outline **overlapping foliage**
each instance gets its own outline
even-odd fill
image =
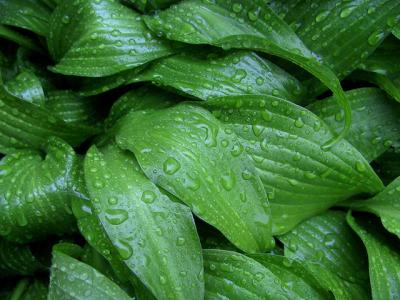
[[[0,0],[0,247],[1,299],[260,299],[398,299],[400,292],[400,79],[400,2],[395,0],[344,1],[156,0]]]

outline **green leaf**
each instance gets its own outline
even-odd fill
[[[189,104],[182,104],[174,107],[156,111],[131,112],[117,123],[116,138],[118,145],[124,149],[128,149],[135,154],[140,165],[146,174],[153,182],[177,197],[189,206],[196,215],[219,230],[236,246],[240,249],[247,252],[259,252],[264,251],[272,246],[271,233],[271,224],[268,201],[260,180],[249,157],[245,153],[235,134],[230,129],[225,127],[206,110]]]
[[[333,292],[335,296],[344,299],[367,299],[369,291],[367,264],[365,253],[361,243],[346,222],[345,213],[332,211],[328,211],[320,215],[311,218],[302,223],[292,231],[278,238],[285,246],[285,256],[292,259],[298,260],[306,268],[318,278],[319,282]]]
[[[321,58],[341,80],[357,68],[360,63],[373,53],[397,23],[400,12],[400,2],[387,0],[355,1],[348,2],[344,1],[330,0],[311,4],[305,1],[298,0],[272,1],[272,7],[295,31],[299,37],[309,49],[318,54]],[[314,79],[308,86],[311,94],[322,90],[316,83]]]
[[[100,152],[97,148],[92,147],[87,154],[85,161],[85,178],[94,209],[108,236],[115,246],[124,262],[154,294],[158,298],[188,299],[188,297],[195,299],[203,299],[203,284],[202,277],[203,271],[201,249],[190,210],[181,204],[172,202],[158,190],[156,186],[144,176],[132,155],[117,148],[111,147]]]
[[[48,288],[47,283],[42,280],[38,279],[33,279],[33,281],[31,281],[20,299],[27,300],[46,300],[48,295]]]
[[[387,97],[385,93],[378,89],[374,88],[364,88],[352,90],[346,93],[352,108],[353,121],[349,132],[346,138],[368,161],[374,160],[388,149],[392,143],[399,141],[400,121],[400,106],[396,103]],[[306,107],[321,118],[334,132],[339,133],[343,125],[343,112],[333,98],[328,98],[322,101],[318,101]]]
[[[311,276],[302,270],[300,265],[290,268],[284,265],[285,260],[288,264],[292,263],[284,257],[275,257],[264,254],[256,256],[261,262],[261,263],[251,258],[235,252],[223,250],[211,250],[204,250],[206,291],[206,299],[303,299],[329,299],[325,293],[317,288],[318,286],[312,278],[302,278],[302,275]],[[300,270],[305,273],[301,275]]]
[[[203,51],[195,54],[188,52],[166,58],[156,62],[139,75],[139,80],[145,80],[154,82],[163,86],[170,87],[178,91],[203,100],[221,96],[251,94],[269,94],[281,97],[297,103],[301,102],[305,92],[300,82],[282,69],[267,60],[262,58],[253,52],[241,51],[235,51],[226,53],[222,52],[208,52]]]
[[[8,240],[21,243],[45,238],[50,235],[70,233],[75,231],[75,221],[70,208],[72,196],[69,192],[72,184],[76,165],[76,156],[72,148],[64,142],[53,137],[45,146],[46,152],[44,158],[41,153],[31,150],[23,150],[17,151],[2,158],[0,165],[0,214],[0,234]]]
[[[21,72],[15,77],[11,80],[6,82],[4,87],[8,93],[22,100],[41,106],[45,103],[45,97],[43,89],[40,81],[36,75],[32,72],[27,70]]]
[[[179,0],[124,0],[125,2],[132,3],[136,8],[142,12],[146,12],[154,10],[163,9],[177,2],[179,2]]]
[[[88,137],[100,131],[92,126],[77,124],[69,124],[62,120],[50,114],[48,110],[13,96],[0,87],[0,153],[11,153],[17,149],[26,148],[42,149],[49,136],[56,136],[61,138],[73,146],[79,145]]]
[[[347,216],[347,220],[349,224],[362,240],[368,253],[369,274],[373,300],[374,299],[396,299],[400,293],[400,282],[399,278],[400,270],[400,262],[399,247],[394,243],[399,241],[392,241],[383,228],[371,219],[355,218],[349,213]]]
[[[94,98],[82,97],[71,91],[67,90],[57,90],[55,91],[51,91],[47,93],[47,98],[45,108],[51,112],[51,114],[67,123],[84,125],[85,124],[89,126],[96,127],[96,123],[100,120],[100,116],[98,111],[99,107],[99,103],[98,99]]]
[[[28,245],[19,245],[15,244],[3,239],[0,239],[0,277],[8,277],[18,275],[32,275],[37,272],[45,270],[45,266],[32,254],[31,249]]]
[[[375,167],[377,171],[377,173],[384,183],[386,185],[390,183],[400,175],[400,149],[395,148],[391,148],[378,158],[375,163]]]
[[[49,7],[44,4],[40,1],[34,0],[2,0],[0,3],[0,23],[6,25],[14,26],[32,31],[40,35],[45,36],[47,35],[49,28],[49,21],[51,13]]]
[[[53,251],[53,256],[49,289],[48,300],[57,299],[108,299],[113,300],[117,299],[126,300],[131,299],[127,294],[112,281],[90,266],[76,259],[58,251]]]
[[[345,127],[339,136],[328,141],[326,145],[327,149],[342,138],[349,129],[351,121],[351,112],[348,102],[336,76],[323,62],[319,56],[309,50],[287,24],[283,21],[261,0],[252,1],[247,0],[232,4],[229,0],[211,0],[207,1],[193,0],[186,0],[152,17],[145,17],[146,24],[156,33],[163,34],[170,39],[192,44],[209,44],[222,47],[225,49],[232,48],[252,49],[281,57],[298,65],[312,74],[324,83],[333,93],[345,112]],[[197,17],[192,17],[195,10]]]
[[[328,208],[338,202],[360,193],[376,193],[383,189],[382,183],[362,155],[346,141],[341,141],[327,151],[322,150],[323,142],[333,137],[330,129],[320,119],[308,110],[288,101],[272,96],[249,96],[224,97],[207,101],[201,104],[209,109],[234,132],[238,135],[242,144],[251,158],[263,183],[271,204],[273,229],[273,234],[282,234],[289,231],[300,222]]]
[[[105,121],[105,125],[109,128],[115,125],[118,120],[125,115],[130,112],[142,110],[160,109],[172,106],[179,98],[178,96],[162,90],[156,87],[148,85],[130,91],[121,96],[113,105],[107,118]]]
[[[400,176],[391,183],[381,192],[372,198],[367,200],[351,201],[348,203],[345,202],[344,205],[350,207],[355,210],[370,212],[375,214],[380,217],[383,225],[388,231],[397,235],[400,239],[400,201],[399,197],[400,191]]]
[[[77,0],[72,3],[64,1],[57,6],[51,18],[48,42],[49,51],[57,63],[51,70],[67,75],[98,77],[112,75],[141,65],[152,60],[171,54],[173,51],[169,43],[155,38],[143,23],[139,14],[122,5],[118,1],[106,0],[99,1],[93,0]]]
[[[0,38],[3,38],[9,40],[29,49],[33,50],[37,52],[41,52],[42,50],[35,43],[35,41],[30,38],[25,36],[25,35],[19,33],[7,26],[0,25]]]
[[[400,42],[394,38],[387,38],[381,46],[367,59],[363,63],[359,65],[359,69],[364,71],[357,71],[351,74],[351,78],[358,80],[367,81],[375,84],[385,91],[397,101],[400,102],[400,61],[397,53],[400,51]]]

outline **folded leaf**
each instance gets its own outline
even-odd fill
[[[96,270],[88,265],[70,256],[58,251],[53,251],[53,256],[49,289],[48,300],[57,299],[108,299],[113,300],[117,299],[126,300],[131,299],[128,295],[113,282]]]
[[[388,237],[383,228],[371,219],[355,218],[349,213],[347,216],[347,221],[352,228],[359,236],[362,240],[368,253],[368,258],[370,281],[373,299],[396,299],[400,293],[400,282],[399,278],[400,270],[400,258],[398,245],[393,241]]]
[[[48,6],[41,2],[43,1],[31,0],[2,0],[0,3],[0,23],[6,25],[14,26],[32,31],[40,35],[45,36],[47,35],[49,29],[49,25],[48,21],[50,18],[51,12]]]
[[[396,1],[385,0],[357,1],[345,1],[329,0],[311,4],[305,1],[295,0],[287,1],[272,1],[272,8],[294,29],[296,33],[308,48],[318,54],[337,75],[341,79],[357,68],[358,64],[372,54],[397,23],[400,12],[400,3]]]
[[[38,271],[45,270],[45,266],[33,255],[29,246],[27,245],[19,245],[15,244],[3,239],[0,239],[0,277],[8,277],[18,275],[32,275]]]
[[[124,262],[154,294],[158,298],[185,299],[202,299],[204,286],[202,279],[203,268],[200,243],[198,239],[190,210],[181,204],[172,202],[158,190],[156,186],[144,176],[131,153],[113,147],[100,151],[93,147],[88,153],[85,160],[85,178],[94,209],[108,236],[115,246]]]
[[[31,150],[23,150],[17,151],[2,158],[0,165],[0,221],[0,233],[5,239],[21,243],[45,238],[50,235],[55,234],[61,235],[65,233],[75,232],[75,221],[70,208],[72,196],[69,192],[72,184],[76,163],[76,155],[71,147],[59,139],[53,138],[47,144],[45,157],[39,152]]]
[[[212,53],[203,51],[198,54],[194,54],[190,52],[169,57],[156,62],[148,68],[139,76],[138,80],[146,80],[175,89],[179,92],[205,100],[215,97],[221,96],[251,94],[269,94],[281,97],[297,103],[301,102],[302,97],[304,97],[305,91],[298,80],[277,66],[253,52],[241,51],[235,51],[227,54],[223,52],[216,52]]]
[[[269,214],[269,205],[262,184],[250,159],[244,151],[235,134],[230,129],[225,127],[206,110],[189,104],[182,104],[174,107],[156,111],[131,112],[117,123],[116,138],[118,145],[133,152],[143,170],[152,181],[180,199],[189,206],[196,215],[219,230],[236,246],[240,249],[247,252],[259,252],[264,251],[272,246],[271,235],[271,222]]]
[[[299,265],[291,268],[284,265],[284,263],[288,264],[292,263],[285,258],[281,258],[264,255],[259,255],[256,257],[261,259],[261,263],[251,258],[235,252],[222,250],[211,250],[204,250],[206,290],[206,299],[252,299],[256,300],[261,299],[329,299],[324,291],[319,290],[312,277],[311,282],[306,278],[303,279],[302,276],[311,276],[308,274],[296,273],[300,270],[304,272]]]
[[[268,194],[271,205],[273,229],[273,234],[282,234],[289,231],[300,222],[355,194],[366,192],[373,194],[379,192],[383,187],[382,183],[362,155],[346,141],[340,141],[328,151],[322,150],[323,142],[333,137],[327,125],[312,113],[306,109],[277,97],[269,96],[255,96],[250,95],[241,97],[224,97],[200,103],[208,109],[238,135],[242,144],[252,159]]]
[[[37,279],[33,279],[33,280],[29,282],[29,284],[22,295],[23,296],[19,299],[28,300],[46,300],[48,295],[48,288],[47,284],[48,283],[43,280]]]
[[[164,34],[166,38],[192,44],[209,44],[222,47],[225,49],[232,48],[252,49],[284,58],[300,66],[321,80],[334,94],[337,100],[344,109],[345,113],[345,128],[339,137],[333,138],[326,144],[327,149],[345,135],[350,126],[351,120],[351,110],[336,75],[327,67],[319,56],[309,50],[287,24],[283,21],[261,0],[252,1],[247,0],[232,4],[229,0],[210,0],[206,1],[194,0],[186,0],[152,17],[146,17],[145,20],[150,29],[159,34]],[[196,16],[192,17],[195,10]]]
[[[348,98],[352,109],[353,118],[351,127],[346,138],[368,161],[374,160],[388,149],[393,142],[399,142],[400,122],[400,105],[388,98],[385,93],[378,89],[374,88],[364,88],[353,90],[346,92]],[[339,133],[343,125],[343,112],[332,97],[314,103],[306,107],[321,118],[334,132]]]
[[[62,74],[79,76],[98,77],[110,75],[139,66],[152,60],[171,54],[173,50],[169,44],[154,37],[143,23],[139,14],[122,5],[118,1],[106,0],[99,1],[95,0],[79,0],[72,3],[64,1],[57,6],[51,18],[48,42],[49,51],[57,63],[51,70]]]
[[[285,246],[285,255],[289,258],[297,260],[317,278],[321,284],[325,286],[333,292],[335,296],[344,299],[365,299],[369,298],[369,291],[367,264],[366,258],[362,244],[346,222],[345,213],[332,211],[329,211],[320,215],[311,218],[302,223],[292,231],[278,238]]]
[[[91,126],[76,124],[68,124],[64,121],[50,114],[48,110],[13,96],[0,87],[0,153],[9,153],[22,148],[27,148],[42,149],[49,136],[58,136],[74,146],[78,145],[85,140],[88,136],[93,135],[100,130]]]
[[[106,127],[110,128],[122,117],[130,112],[142,110],[156,109],[160,109],[172,106],[179,98],[178,96],[162,90],[154,86],[148,85],[140,88],[131,90],[120,97],[113,105],[107,118],[105,122]]]
[[[348,203],[344,203],[345,205],[350,207],[355,210],[365,211],[373,213],[380,217],[383,225],[388,231],[397,235],[400,239],[400,197],[399,199],[400,191],[400,176],[391,183],[381,192],[372,198],[367,200],[351,201]]]

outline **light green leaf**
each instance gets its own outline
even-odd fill
[[[369,292],[367,264],[366,258],[362,244],[346,222],[345,213],[332,211],[328,211],[320,215],[311,218],[302,223],[289,233],[279,237],[285,246],[285,255],[289,258],[297,260],[317,278],[320,283],[333,292],[335,296],[341,299],[365,299],[369,298]]]
[[[94,209],[108,236],[115,246],[124,262],[154,294],[158,298],[185,299],[202,299],[204,290],[202,278],[203,271],[201,249],[190,210],[181,204],[170,201],[166,196],[162,194],[152,182],[146,178],[135,161],[133,155],[113,147],[105,149],[101,152],[94,147],[88,153],[85,160],[85,178]]]
[[[369,274],[372,293],[372,297],[374,300],[383,299],[396,299],[400,293],[400,254],[399,256],[400,250],[397,244],[395,244],[398,240],[392,241],[383,228],[371,219],[355,218],[349,212],[347,216],[347,220],[349,224],[362,240],[364,244],[368,254]]]
[[[21,243],[45,238],[54,234],[60,235],[75,232],[75,221],[70,208],[72,196],[69,192],[72,185],[76,164],[76,156],[72,148],[64,142],[53,137],[45,146],[46,153],[44,158],[40,152],[29,150],[20,150],[3,157],[0,163],[0,211],[0,235],[9,240]]]
[[[93,0],[77,0],[72,3],[64,1],[58,5],[53,13],[50,23],[50,34],[48,40],[49,51],[57,63],[52,70],[59,73],[78,76],[97,77],[112,75],[141,65],[152,60],[171,54],[173,50],[169,44],[154,37],[144,24],[139,14],[122,5],[118,1],[106,0],[99,1]]]
[[[107,118],[105,122],[106,127],[110,128],[115,125],[118,120],[125,115],[130,112],[142,110],[160,109],[172,106],[179,98],[178,96],[162,90],[156,87],[151,85],[147,85],[130,91],[121,96],[113,105]]]
[[[247,0],[235,3],[225,0],[210,0],[206,1],[194,0],[187,0],[157,14],[153,17],[146,17],[145,20],[150,29],[159,34],[164,34],[166,38],[192,44],[209,44],[221,47],[225,49],[232,48],[252,49],[281,57],[298,65],[312,74],[324,83],[333,93],[345,112],[346,125],[340,136],[333,138],[327,142],[326,147],[330,147],[345,135],[350,126],[351,120],[351,112],[348,102],[336,76],[323,61],[319,56],[308,49],[288,25],[275,14],[263,0]],[[192,17],[194,11],[196,16]]]
[[[40,81],[36,75],[32,72],[27,70],[21,72],[15,77],[11,80],[7,81],[4,87],[8,93],[22,100],[41,106],[45,103],[45,97],[43,89]]]
[[[252,299],[256,300],[261,299],[329,299],[327,294],[319,288],[312,276],[303,271],[299,264],[291,268],[284,266],[284,260],[288,265],[292,262],[282,257],[275,257],[265,254],[256,256],[259,262],[251,258],[235,252],[223,250],[211,250],[204,250],[206,291],[206,299]]]
[[[56,136],[62,138],[73,146],[79,145],[89,136],[93,135],[99,131],[98,128],[90,126],[78,124],[69,124],[62,120],[54,116],[46,109],[12,96],[0,86],[0,153],[10,153],[18,149],[29,148],[42,149],[49,136]]]
[[[269,96],[249,96],[224,97],[200,103],[208,109],[238,135],[242,144],[251,158],[263,183],[271,204],[273,230],[273,234],[282,234],[289,231],[300,222],[328,208],[338,202],[360,193],[376,193],[383,189],[382,183],[362,155],[346,141],[341,141],[327,151],[322,150],[323,142],[332,137],[330,130],[320,119],[308,110],[290,102],[277,97]]]
[[[53,255],[49,288],[48,300],[69,299],[73,300],[82,299],[107,299],[114,300],[118,299],[125,300],[131,299],[126,293],[113,282],[95,269],[80,261],[59,251],[53,251]]]
[[[367,200],[351,201],[347,203],[345,201],[344,205],[350,207],[355,210],[370,212],[375,214],[380,217],[383,225],[388,231],[396,235],[400,238],[400,197],[399,199],[400,191],[400,177],[398,177],[383,190],[383,191],[372,198]]]
[[[269,206],[261,181],[250,159],[245,153],[243,147],[232,130],[224,126],[207,111],[201,108],[187,104],[182,104],[174,107],[156,111],[128,113],[117,125],[116,138],[118,145],[133,152],[136,156],[140,165],[146,174],[152,181],[180,199],[189,206],[196,215],[219,230],[236,246],[240,249],[247,252],[259,252],[264,251],[272,246],[271,235],[271,224]]]
[[[387,97],[385,93],[378,89],[374,88],[364,88],[348,91],[346,93],[351,105],[353,118],[351,127],[346,139],[369,161],[374,160],[388,149],[392,143],[399,141],[400,123],[400,106],[396,103]],[[343,125],[343,112],[333,98],[327,98],[322,101],[318,101],[306,107],[321,118],[334,132],[339,133]]]
[[[36,0],[0,0],[0,23],[6,25],[14,26],[32,31],[40,35],[45,36],[47,35],[49,28],[49,21],[51,13],[50,9],[44,4],[40,1]]]
[[[32,254],[31,249],[28,245],[18,245],[10,242],[1,238],[0,241],[0,277],[8,277],[18,275],[32,275],[37,272],[45,269],[45,266]]]
[[[139,76],[138,80],[146,80],[175,89],[179,92],[204,100],[220,96],[251,94],[269,94],[281,97],[299,104],[304,96],[305,91],[298,80],[277,66],[253,52],[241,51],[235,51],[226,53],[222,52],[215,52],[204,51],[195,54],[189,52],[173,56],[157,61],[148,68]]]

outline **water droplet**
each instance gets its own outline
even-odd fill
[[[113,225],[119,225],[126,221],[128,218],[128,213],[126,210],[118,209],[106,209],[105,212],[105,217],[107,221],[108,222]]]
[[[360,161],[357,161],[355,165],[356,170],[359,172],[364,172],[366,171],[366,167],[364,163]]]
[[[375,32],[371,34],[368,38],[368,41],[369,45],[374,46],[375,46],[383,40],[385,36],[385,32],[381,31],[375,31]]]
[[[321,22],[326,19],[326,18],[329,14],[331,12],[327,11],[323,11],[321,12],[317,15],[315,19],[317,23],[320,22]]]
[[[161,284],[164,285],[168,282],[167,281],[165,277],[165,276],[160,275],[159,277],[160,281]]]
[[[108,199],[108,203],[111,205],[116,205],[118,202],[117,198],[113,197],[112,197]]]
[[[272,114],[268,111],[266,110],[261,112],[261,116],[266,122],[270,122],[272,119]]]
[[[236,180],[235,175],[231,172],[227,174],[221,176],[221,184],[223,188],[227,191],[231,191],[234,186],[236,182]]]
[[[258,19],[259,11],[249,11],[247,15],[248,15],[248,19],[253,22],[257,20]]]
[[[275,100],[270,104],[274,107],[277,107],[279,104],[280,103],[276,100]]]
[[[174,158],[172,157],[170,157],[166,159],[163,165],[163,169],[166,174],[171,175],[175,174],[180,168],[181,166],[179,162]]]
[[[243,153],[244,149],[243,145],[241,144],[235,144],[232,148],[231,152],[232,156],[236,157]]]
[[[265,128],[263,126],[257,125],[253,125],[252,128],[252,130],[255,136],[258,137],[261,135]]]
[[[141,198],[142,201],[148,204],[150,204],[154,202],[157,196],[156,195],[153,191],[149,190],[147,190],[143,192]]]
[[[235,13],[239,13],[242,9],[242,5],[239,3],[234,3],[232,7],[232,9]]]
[[[185,238],[183,237],[178,237],[177,241],[177,245],[179,246],[183,246],[186,242]]]
[[[234,75],[233,74],[232,80],[237,83],[241,82],[241,80],[242,80],[247,76],[247,72],[243,69],[240,69],[236,70],[236,71]]]
[[[132,247],[125,241],[118,239],[114,244],[116,248],[122,259],[126,260],[130,258],[132,256],[133,252]]]
[[[242,173],[242,177],[244,180],[248,180],[251,179],[253,174],[248,170],[244,170]]]
[[[257,77],[256,80],[256,84],[260,86],[264,83],[264,79],[261,77]]]
[[[240,193],[240,199],[243,203],[247,202],[247,197],[245,193]]]
[[[71,23],[70,22],[70,17],[68,15],[64,15],[62,18],[62,23],[67,24]]]
[[[310,179],[314,179],[318,176],[314,173],[309,171],[306,171],[304,175],[306,177],[304,178]]]
[[[367,13],[370,14],[374,13],[376,10],[376,8],[374,7],[369,7]]]
[[[28,223],[28,221],[24,213],[19,211],[17,211],[16,214],[16,221],[18,225],[22,227],[27,225]]]
[[[345,18],[349,16],[354,10],[357,7],[355,6],[350,6],[345,8],[341,11],[340,16],[341,18]]]
[[[334,234],[330,233],[329,233],[324,236],[324,244],[328,247],[333,247],[334,243],[335,245],[336,239],[336,238]]]
[[[303,120],[299,117],[299,118],[295,120],[294,124],[297,128],[301,128],[305,125],[304,124]]]

